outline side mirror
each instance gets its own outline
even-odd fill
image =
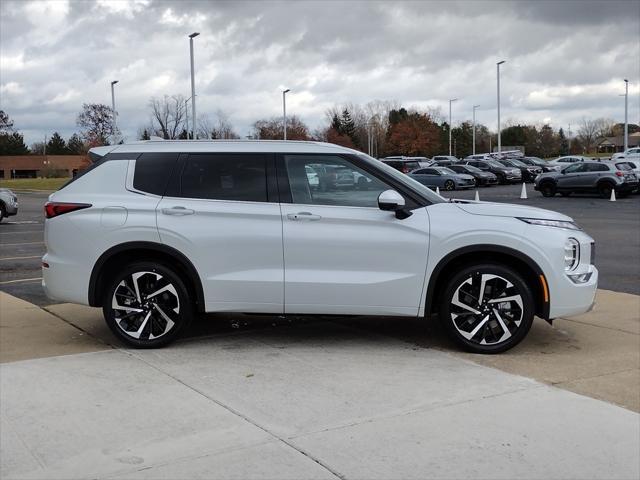
[[[381,193],[378,198],[378,205],[380,210],[387,211],[394,211],[397,219],[403,219],[407,218],[411,215],[410,211],[405,210],[405,202],[404,197],[394,190],[386,190]]]

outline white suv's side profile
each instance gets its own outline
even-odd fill
[[[96,160],[91,169],[50,196],[46,207],[45,237],[47,252],[43,258],[43,285],[50,298],[102,307],[107,324],[118,338],[135,347],[159,347],[175,339],[197,312],[244,312],[248,313],[425,316],[437,313],[450,335],[463,347],[474,352],[497,353],[518,344],[528,332],[535,315],[546,320],[583,313],[593,305],[598,273],[593,263],[593,240],[567,216],[545,210],[514,205],[477,202],[449,202],[405,175],[364,154],[335,145],[311,142],[225,141],[152,141],[96,148],[89,152]],[[358,177],[367,182],[344,181]]]

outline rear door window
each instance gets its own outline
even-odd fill
[[[215,154],[193,154],[188,157],[183,169],[180,181],[180,196],[188,198],[235,201],[268,202],[267,187],[266,156],[259,154],[233,154],[217,153]]]

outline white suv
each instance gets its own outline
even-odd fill
[[[46,207],[45,237],[47,252],[43,258],[43,285],[50,298],[102,307],[107,324],[118,338],[135,347],[158,347],[175,339],[197,312],[239,312],[273,314],[306,314],[427,316],[436,313],[453,339],[469,351],[491,353],[503,351],[522,341],[536,315],[547,320],[586,312],[593,305],[598,273],[593,264],[594,241],[568,217],[551,211],[506,204],[448,201],[394,169],[362,153],[336,145],[310,142],[248,141],[148,141],[134,144],[95,148],[89,153],[96,160],[91,169],[50,196]],[[341,182],[335,172],[347,170],[368,182]]]

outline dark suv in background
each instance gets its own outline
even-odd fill
[[[463,160],[462,164],[473,166],[483,171],[492,173],[497,176],[499,184],[518,183],[522,181],[522,174],[519,168],[513,167],[507,167],[496,160],[487,159],[483,160]]]
[[[518,159],[503,159],[498,161],[507,167],[519,168],[523,181],[529,183],[533,183],[537,175],[543,173],[543,169],[538,166],[531,166],[526,164],[522,162]]]
[[[594,161],[585,161],[571,164],[559,172],[549,172],[539,175],[536,179],[534,188],[542,193],[546,197],[551,197],[558,193],[564,196],[568,196],[572,193],[597,193],[603,198],[609,198],[613,189],[619,197],[626,196],[638,187],[638,179],[628,162]]]
[[[386,157],[379,160],[401,172],[406,174],[421,167],[420,162],[414,158],[408,157],[407,158],[401,157]]]

